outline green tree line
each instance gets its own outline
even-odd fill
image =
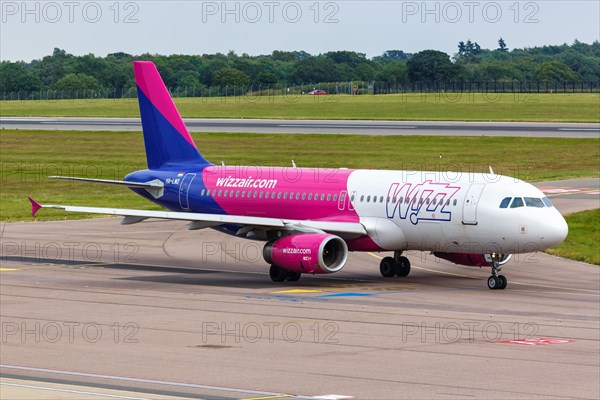
[[[518,49],[509,49],[507,43],[500,37],[497,49],[485,49],[470,40],[458,44],[456,53],[452,55],[436,50],[425,50],[414,54],[392,49],[370,59],[363,53],[351,51],[333,51],[315,55],[302,51],[274,51],[268,55],[251,56],[246,54],[239,55],[232,51],[227,54],[179,55],[165,55],[150,54],[132,55],[121,52],[99,57],[92,54],[76,56],[56,47],[52,54],[29,62],[1,61],[0,66],[0,92],[55,90],[97,90],[101,89],[128,90],[135,88],[132,64],[133,60],[151,60],[156,64],[167,86],[171,88],[183,87],[197,89],[215,86],[234,86],[288,84],[315,84],[321,82],[371,81],[406,84],[424,82],[489,82],[493,81],[546,82],[600,82],[600,41],[589,44],[576,41],[570,45],[566,44]]]

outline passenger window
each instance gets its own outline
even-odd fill
[[[240,191],[239,190],[235,192],[235,196],[236,198],[239,197]]]
[[[454,199],[453,201],[453,205],[456,206],[457,204],[457,199]]]
[[[510,202],[512,198],[510,197],[506,197],[501,201],[500,208],[507,208],[510,203]]]
[[[522,207],[524,206],[523,199],[519,197],[515,197],[512,202],[510,208],[517,208]]]
[[[380,203],[383,203],[384,199],[384,197],[382,196],[380,196]]]
[[[308,196],[308,200],[312,200],[312,193],[309,193]]]
[[[544,204],[540,198],[525,197],[524,199],[527,207],[544,208]]]
[[[552,204],[548,197],[544,197],[542,200],[545,205],[550,208],[554,206]]]
[[[284,192],[283,195],[283,199],[287,199],[287,192]]]
[[[302,193],[302,200],[305,200],[306,198],[306,193]]]
[[[300,193],[298,193],[300,192],[296,193],[295,198],[297,200],[301,199],[300,198]]]
[[[369,197],[368,195],[366,201],[369,202],[370,202],[371,198],[370,194]]]
[[[334,202],[337,201],[337,194],[334,194],[333,199]]]
[[[259,194],[259,198],[262,199],[263,197],[263,192],[260,192]]]
[[[245,198],[245,196],[246,192],[244,191],[241,192],[241,197],[244,198]]]
[[[271,194],[271,199],[275,199],[276,194],[277,193],[273,192]]]
[[[353,203],[354,203],[355,197],[354,193],[351,197],[350,201]]]
[[[324,194],[321,194],[320,199],[322,202],[324,200],[325,196]]]
[[[257,198],[257,192],[255,192],[257,191],[253,192],[253,198]]]
[[[204,196],[205,194],[205,189],[202,189],[201,192],[200,196]]]
[[[426,204],[429,205],[430,204],[430,200],[428,197],[426,200]]]
[[[327,201],[330,201],[331,199],[331,194],[327,194]]]
[[[281,192],[278,192],[277,195],[277,199],[281,199]]]
[[[228,197],[228,191],[224,191],[223,195],[224,197]]]
[[[217,193],[217,190],[215,189],[213,189],[212,194],[213,197],[215,197]]]
[[[360,202],[363,202],[364,200],[364,195],[361,195],[360,200]]]
[[[394,204],[398,202],[398,200],[395,196],[392,201]],[[402,196],[399,201],[401,204],[402,200]]]

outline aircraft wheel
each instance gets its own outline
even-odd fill
[[[383,277],[394,277],[396,273],[395,262],[395,260],[391,257],[385,257],[381,260],[380,265],[380,272]]]
[[[499,288],[501,285],[501,281],[496,275],[492,275],[488,278],[487,282],[488,288],[494,290],[499,289]]]
[[[409,260],[407,257],[401,256],[399,259],[398,263],[396,263],[395,275],[399,277],[403,277],[409,275],[411,269],[411,265]]]
[[[507,286],[507,278],[503,275],[499,275],[496,277],[500,280],[500,284],[498,288],[499,289],[505,289]]]
[[[286,280],[288,273],[288,271],[275,265],[271,265],[269,272],[271,280],[275,282],[282,282]]]
[[[286,276],[286,280],[291,282],[295,282],[299,280],[301,276],[301,274],[300,272],[296,272],[288,271]]]

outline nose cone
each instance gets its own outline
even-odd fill
[[[552,215],[548,216],[542,223],[540,227],[540,239],[544,249],[552,247],[564,241],[568,233],[568,226],[563,216],[554,208]]]

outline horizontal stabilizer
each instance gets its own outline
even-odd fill
[[[56,179],[76,181],[105,184],[125,186],[131,188],[135,188],[146,189],[153,197],[157,198],[161,197],[164,193],[164,183],[159,180],[155,180],[147,182],[137,182],[117,180],[112,180],[89,178],[76,177],[58,176],[47,176],[51,179]]]

